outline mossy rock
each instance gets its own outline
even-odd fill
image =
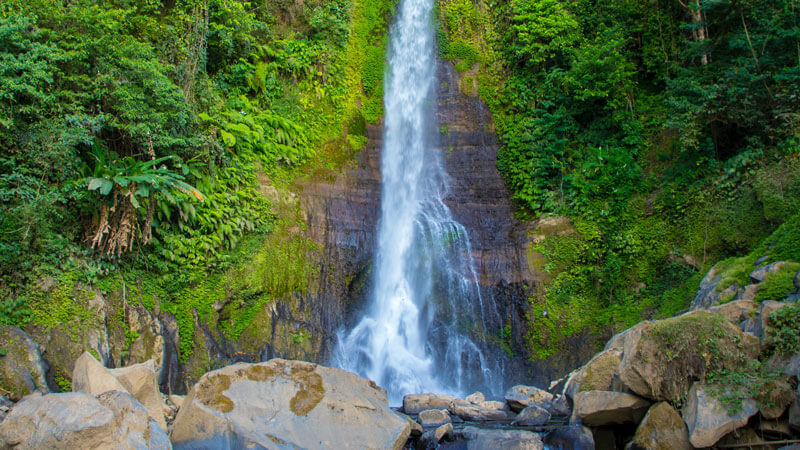
[[[33,340],[42,345],[42,356],[50,366],[48,378],[70,380],[74,367],[74,363],[86,350],[105,363],[109,361],[109,347],[106,324],[106,304],[103,296],[75,279],[72,274],[64,273],[56,282],[54,287],[34,293],[32,301],[32,321],[27,325],[26,330]]]
[[[652,450],[688,450],[692,449],[686,427],[679,413],[666,402],[660,402],[651,407],[638,427],[633,440],[633,448]]]
[[[742,367],[757,357],[759,350],[758,342],[746,338],[740,329],[729,322],[721,315],[703,311],[696,311],[680,316],[651,323],[636,329],[626,338],[622,358],[617,375],[626,388],[639,395],[654,400],[682,403],[692,383],[696,380],[703,380],[708,372],[713,369]]]
[[[48,366],[41,356],[39,350],[39,346],[23,331],[16,327],[5,325],[0,325],[0,348],[3,354],[0,358],[0,388],[7,392],[3,394],[16,401],[28,394],[38,391],[44,393],[50,392],[46,379]]]
[[[584,369],[585,373],[585,377],[578,392],[595,390],[604,391],[610,390],[614,376],[621,361],[621,354],[612,350],[603,352],[589,362]]]

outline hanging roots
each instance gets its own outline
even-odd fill
[[[109,207],[107,203],[103,203],[99,216],[98,225],[91,242],[91,249],[98,249],[107,257],[117,258],[131,249],[134,243],[138,226],[136,215],[136,209],[131,201],[136,189],[135,183],[132,183],[128,190],[122,194],[114,193],[112,205]],[[148,212],[142,236],[143,243],[149,243],[152,238],[151,227],[153,211],[153,204],[151,200],[148,205]]]

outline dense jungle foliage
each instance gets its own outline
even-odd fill
[[[259,274],[260,292],[277,295],[301,288],[314,271],[299,254],[314,250],[310,243],[287,236],[284,228],[297,224],[295,211],[278,211],[260,192],[264,180],[281,185],[309,165],[331,164],[365,145],[365,123],[381,120],[386,29],[394,8],[393,0],[240,1],[236,0],[70,0],[5,0],[0,11],[0,321],[18,325],[43,318],[34,294],[42,277],[63,273],[90,285],[133,275],[164,299],[189,334],[192,309],[208,308],[221,288],[212,281],[231,270],[235,279],[250,276],[235,267],[244,252],[252,252],[271,273]],[[706,268],[723,258],[769,252],[771,256],[800,261],[800,11],[794,1],[658,0],[440,0],[437,10],[439,55],[455,62],[466,94],[479,95],[491,106],[502,146],[498,162],[523,218],[562,214],[572,220],[574,232],[546,239],[531,250],[544,256],[551,279],[532,294],[528,357],[546,357],[557,351],[560,339],[588,328],[599,333],[655,315],[668,316],[686,307]],[[242,307],[241,317],[228,324],[235,335],[251,319],[259,300]]]
[[[780,225],[782,237],[747,261],[769,254],[774,259],[800,260],[800,114],[800,9],[794,0],[755,1],[701,0],[612,1],[576,0],[442,0],[439,5],[440,55],[456,61],[465,93],[477,92],[492,108],[502,145],[499,164],[523,218],[553,214],[571,217],[575,230],[573,235],[549,238],[535,248],[547,261],[542,268],[553,276],[532,295],[533,312],[529,344],[533,357],[545,357],[557,351],[559,339],[589,327],[599,333],[607,325],[627,326],[649,316],[668,316],[687,307],[703,273],[719,259],[748,253]]]
[[[115,270],[144,272],[166,290],[175,291],[229,265],[234,247],[245,234],[273,233],[291,214],[279,215],[260,192],[259,177],[279,183],[310,162],[320,164],[329,159],[328,146],[345,153],[364,146],[364,120],[376,121],[382,114],[382,77],[386,30],[393,6],[390,1],[249,2],[226,0],[62,2],[9,0],[0,5],[0,287],[5,322],[23,324],[30,319],[28,286],[44,276],[77,271],[84,283],[94,283]],[[277,256],[298,253],[297,243],[288,243]]]

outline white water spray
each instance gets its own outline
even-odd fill
[[[482,389],[487,393],[500,395],[502,372],[500,358],[485,358],[487,322],[498,323],[495,303],[482,297],[471,258],[469,239],[463,226],[454,220],[443,201],[447,188],[441,152],[436,149],[435,90],[436,61],[431,12],[434,0],[402,0],[391,34],[389,70],[385,84],[385,131],[381,165],[382,177],[382,207],[378,230],[378,245],[373,272],[373,292],[363,318],[351,331],[339,333],[333,364],[369,378],[387,389],[391,404],[398,404],[404,394],[430,392],[461,395],[468,389]]]

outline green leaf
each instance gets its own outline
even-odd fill
[[[108,195],[113,188],[114,184],[111,180],[104,178],[92,178],[89,182],[88,190],[100,190],[101,195]]]

